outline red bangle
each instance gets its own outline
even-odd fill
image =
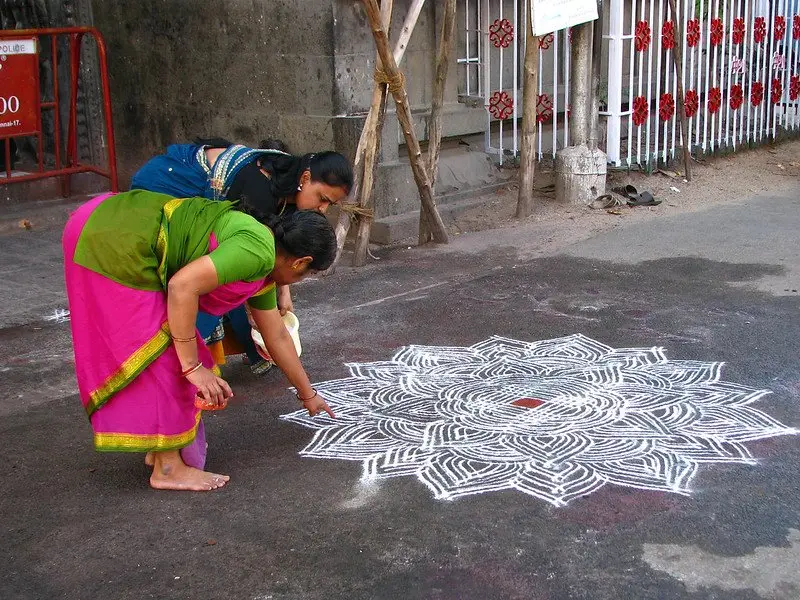
[[[191,374],[203,367],[202,363],[198,361],[198,363],[191,367],[181,372],[181,377],[186,377]]]

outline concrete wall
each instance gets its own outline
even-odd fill
[[[222,136],[253,145],[266,136],[280,136],[296,153],[332,147],[334,143],[331,117],[334,113],[333,90],[334,71],[333,14],[331,2],[304,0],[144,0],[126,2],[93,1],[95,25],[103,32],[109,46],[110,68],[119,161],[124,181],[144,160],[161,151],[167,144],[200,136]]]

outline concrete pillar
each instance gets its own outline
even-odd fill
[[[589,81],[591,58],[591,45],[592,23],[590,22],[572,27],[570,82],[570,99],[571,105],[570,128],[570,144],[576,146],[587,145],[589,140],[590,116],[592,105]]]

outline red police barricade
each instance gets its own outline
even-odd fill
[[[97,29],[86,27],[18,30],[0,30],[0,143],[5,145],[5,164],[0,166],[0,185],[52,177],[62,177],[62,194],[70,195],[70,175],[90,172],[108,178],[112,192],[118,191],[115,149],[105,42]],[[78,82],[80,70],[81,43],[86,34],[93,37],[97,45],[103,101],[106,140],[108,149],[108,164],[106,168],[80,163],[78,155],[77,112]],[[58,68],[58,38],[67,38],[69,45],[68,58],[70,62],[69,121],[67,132],[66,157],[62,162]],[[36,135],[38,142],[38,171],[30,173],[11,173],[11,138]],[[52,60],[52,99],[44,100],[41,93],[39,62],[39,52],[42,43],[49,43]],[[54,165],[45,167],[42,124],[42,110],[52,110],[54,127]]]

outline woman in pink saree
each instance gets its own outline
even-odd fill
[[[230,477],[204,471],[206,447],[201,412],[225,407],[233,392],[219,376],[210,353],[194,328],[198,309],[218,316],[246,301],[271,357],[296,389],[298,401],[313,415],[333,412],[311,386],[277,308],[275,285],[288,285],[331,265],[336,251],[335,233],[323,215],[298,211],[267,227],[251,216],[229,202],[215,202],[200,198],[178,199],[144,190],[98,197],[78,208],[66,225],[63,238],[65,272],[80,397],[93,427],[95,449],[104,452],[144,452],[153,468],[150,484],[156,489],[209,490],[224,486]]]

